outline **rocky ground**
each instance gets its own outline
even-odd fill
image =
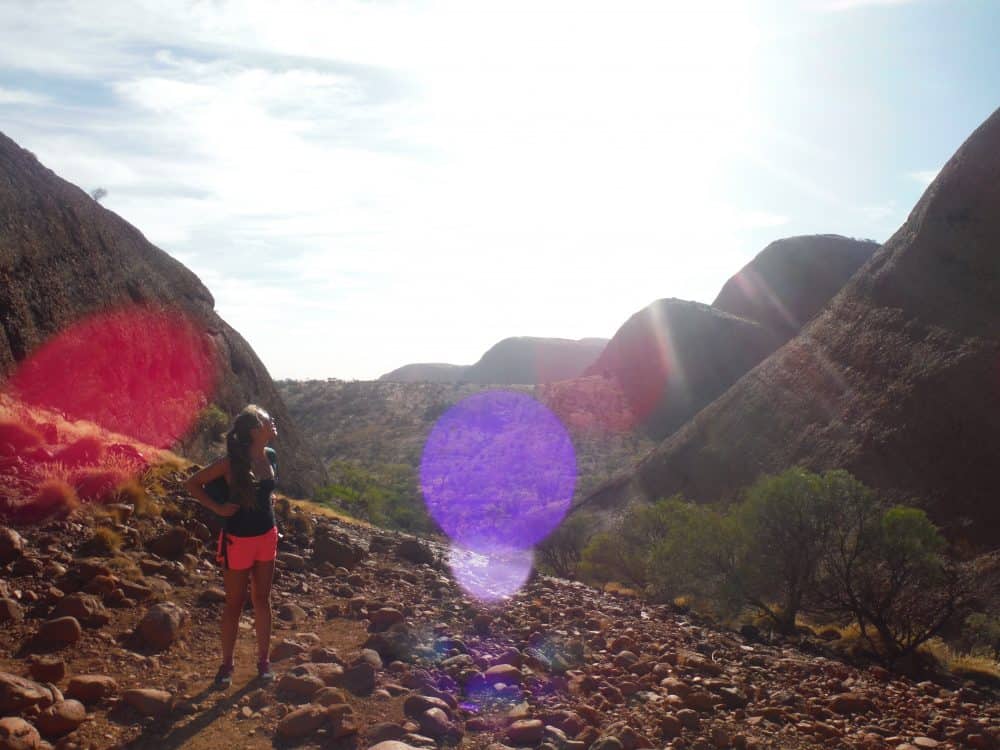
[[[234,684],[221,692],[210,687],[219,660],[218,629],[222,592],[211,546],[211,519],[194,512],[177,487],[180,474],[160,479],[169,497],[160,514],[118,505],[96,515],[88,508],[41,526],[0,531],[0,717],[0,748],[203,748],[326,747],[394,750],[455,744],[470,748],[535,747],[550,750],[636,750],[640,748],[1000,748],[1000,698],[983,687],[910,681],[876,667],[858,668],[824,656],[820,642],[765,643],[711,627],[681,613],[552,578],[536,577],[513,599],[487,606],[466,597],[450,576],[436,543],[409,539],[334,519],[287,511],[275,588],[274,684],[260,685],[255,677],[252,613],[248,608],[241,625]],[[117,551],[94,541],[95,524],[114,530],[123,543]]]

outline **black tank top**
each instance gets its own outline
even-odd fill
[[[254,483],[255,492],[254,505],[250,508],[241,507],[236,513],[226,519],[225,528],[227,534],[240,537],[256,536],[264,534],[271,530],[276,525],[272,498],[272,494],[275,488],[275,479],[267,478]],[[271,464],[276,477],[277,473],[277,462],[275,450],[266,447],[265,452]]]

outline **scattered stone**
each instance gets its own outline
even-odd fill
[[[78,700],[88,705],[113,696],[117,694],[118,688],[117,682],[111,676],[99,675],[78,675],[71,678],[66,691],[67,696]]]
[[[514,722],[508,727],[505,734],[508,740],[516,746],[536,745],[541,740],[544,726],[541,720],[535,719],[523,719]],[[604,750],[612,750],[610,747]],[[620,746],[617,750],[621,750]]]
[[[315,676],[301,673],[297,674],[293,671],[284,675],[278,682],[277,688],[279,692],[293,697],[298,702],[310,701],[313,696],[325,687],[324,681]]]
[[[132,689],[124,691],[122,696],[123,700],[141,714],[145,716],[162,717],[167,715],[171,712],[173,705],[173,695],[168,691],[156,689]]]
[[[41,738],[36,728],[23,719],[15,717],[0,718],[0,750],[38,750],[41,746]]]
[[[347,690],[356,695],[368,695],[374,690],[376,683],[376,670],[372,665],[366,662],[361,662],[350,667],[344,671],[342,685]]]
[[[58,696],[54,694],[50,688],[30,679],[6,672],[0,672],[0,715],[22,714],[26,709],[35,706],[42,708],[49,706],[57,700]]]
[[[162,558],[175,559],[180,557],[186,551],[191,535],[184,527],[175,526],[149,541],[146,546],[147,550]]]
[[[23,537],[15,530],[4,526],[0,526],[0,565],[5,565],[18,559],[23,556],[25,546]]]
[[[158,651],[166,649],[177,640],[183,627],[187,622],[189,617],[187,611],[172,602],[162,602],[152,606],[146,613],[138,625],[136,631],[145,643],[152,648]]]
[[[82,703],[74,699],[58,701],[41,712],[35,719],[35,724],[40,733],[46,737],[60,737],[73,731],[86,719],[86,711]]]
[[[36,634],[36,641],[47,646],[60,647],[76,643],[82,636],[82,628],[76,617],[64,616],[43,622]]]
[[[28,665],[29,673],[33,679],[41,682],[56,683],[60,682],[66,675],[66,666],[65,662],[62,658],[50,655],[44,656],[35,656],[31,658]]]
[[[835,696],[829,700],[828,705],[829,710],[842,715],[852,715],[858,713],[865,713],[875,709],[875,705],[872,700],[864,696],[854,693],[842,693]]]
[[[277,662],[282,661],[304,653],[307,649],[306,645],[290,640],[284,639],[271,648],[270,661]]]
[[[299,739],[311,735],[327,722],[329,707],[325,707],[314,704],[309,704],[293,711],[281,719],[277,726],[276,732],[280,737],[288,739]]]
[[[309,618],[306,611],[300,606],[294,603],[284,603],[279,607],[277,615],[281,620],[295,624],[300,624]]]
[[[421,541],[415,538],[403,538],[398,544],[396,548],[396,556],[401,560],[418,565],[424,564],[429,565],[433,564],[435,560],[434,555],[430,547]]]
[[[326,562],[349,569],[355,567],[365,556],[365,550],[357,545],[337,539],[325,533],[318,531],[314,541],[313,559],[318,562]]]
[[[17,601],[8,597],[0,598],[0,624],[11,622],[20,622],[23,618],[23,610]]]
[[[617,737],[611,736],[604,736],[599,738],[590,745],[590,750],[624,750],[624,745]]]
[[[95,595],[77,592],[61,598],[51,614],[55,618],[67,616],[76,618],[84,627],[93,628],[99,628],[110,622],[111,616],[107,611],[100,599]]]
[[[404,619],[403,615],[399,610],[392,608],[381,608],[370,614],[371,628],[372,632],[381,632],[386,630],[397,623],[402,623]]]

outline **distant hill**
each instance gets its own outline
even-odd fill
[[[141,232],[39,163],[35,156],[0,133],[0,367],[0,381],[10,376],[22,361],[55,334],[91,314],[125,306],[179,310],[196,321],[216,355],[219,377],[211,400],[229,418],[250,401],[262,405],[278,418],[280,426],[277,447],[282,457],[281,485],[289,493],[304,494],[325,481],[325,470],[309,450],[289,416],[263,364],[243,338],[215,313],[213,296],[190,270],[145,239]],[[108,392],[109,401],[117,396]]]
[[[712,305],[716,309],[760,323],[779,334],[785,341],[793,336],[824,307],[862,265],[869,260],[880,245],[872,240],[857,240],[832,234],[789,237],[772,242],[727,282]]]
[[[467,383],[487,385],[531,385],[557,381],[580,376],[602,351],[608,339],[586,338],[577,340],[533,337],[513,337],[502,340],[489,349],[475,365],[465,366],[434,363],[406,365],[380,377],[379,381],[398,382]]]
[[[731,500],[760,474],[799,464],[816,470],[843,467],[893,500],[925,502],[935,521],[953,533],[992,547],[1000,546],[1000,504],[996,499],[996,448],[1000,443],[1000,155],[1000,109],[961,146],[911,212],[907,221],[800,334],[753,370],[655,450],[634,472],[618,479],[587,500],[591,504],[618,507],[632,498],[657,498],[680,492],[690,499],[707,502]]]
[[[415,363],[405,365],[379,377],[378,381],[401,383],[456,383],[462,381],[464,373],[468,370],[468,366],[456,365],[441,363]]]

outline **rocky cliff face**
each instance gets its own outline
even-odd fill
[[[776,334],[759,323],[731,315],[704,304],[674,299],[663,299],[653,303],[634,315],[620,328],[598,359],[587,371],[587,375],[600,375],[619,384],[638,422],[650,436],[659,439],[671,434],[694,414],[721,394],[741,376],[779,346],[781,342]]]
[[[631,497],[662,497],[677,492],[697,501],[731,500],[760,474],[800,464],[816,469],[843,467],[892,499],[925,502],[934,520],[952,532],[996,548],[999,542],[1000,506],[996,499],[995,451],[1000,442],[1000,192],[1000,110],[975,131],[944,168],[901,227],[810,325],[662,444],[630,475],[606,487],[591,500],[616,505]]]
[[[780,239],[770,244],[727,282],[712,305],[716,309],[760,323],[782,336],[784,340],[791,338],[822,309],[879,247],[874,241],[853,239],[835,235],[808,235]]]
[[[294,427],[266,369],[243,338],[215,313],[213,296],[190,270],[147,241],[137,229],[101,206],[80,189],[58,177],[10,139],[0,133],[0,329],[0,379],[10,376],[24,359],[50,337],[88,315],[129,305],[182,311],[199,326],[217,354],[219,375],[212,401],[231,416],[249,401],[261,404],[277,417],[282,426],[277,446],[282,456],[282,482],[287,493],[306,493],[323,481],[326,473]]]

